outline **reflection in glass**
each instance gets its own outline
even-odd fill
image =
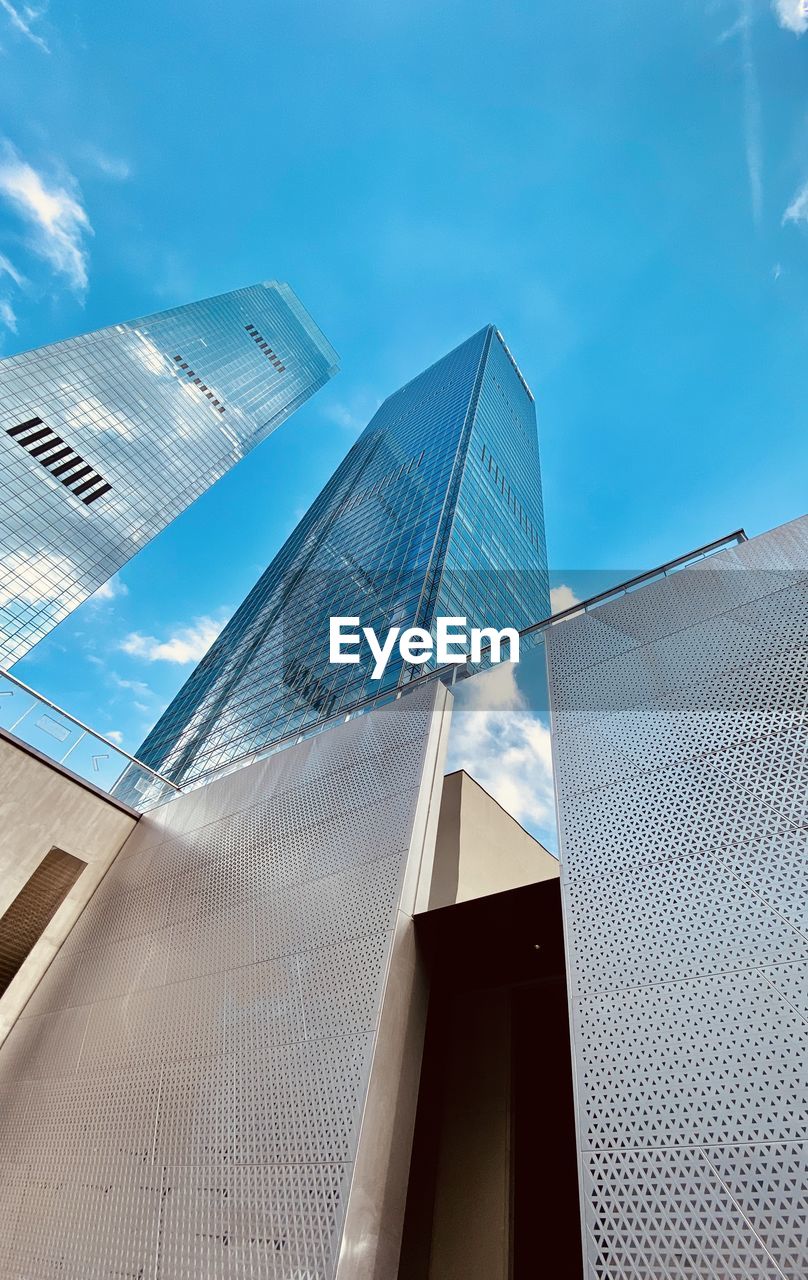
[[[464,768],[499,804],[552,853],[558,852],[555,813],[549,711],[544,643],[526,650],[519,664],[506,662],[455,683],[446,772]]]

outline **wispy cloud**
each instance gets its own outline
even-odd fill
[[[804,0],[773,0],[773,8],[779,23],[782,27],[793,32],[799,37],[808,31],[808,3]]]
[[[367,424],[343,403],[332,403],[324,407],[324,416],[346,430],[353,432],[358,432]]]
[[[127,679],[120,676],[115,671],[109,671],[109,677],[110,681],[115,687],[133,694],[140,698],[152,698],[155,696],[153,690],[145,683],[141,681]],[[135,704],[140,706],[143,704]]]
[[[452,719],[448,770],[464,768],[518,821],[540,831],[552,843],[554,824],[554,797],[550,730],[532,710],[516,684],[516,664],[504,663],[464,684]]]
[[[128,588],[118,576],[119,575],[115,575],[104,583],[94,592],[90,598],[90,602],[107,602],[128,595]]]
[[[150,662],[161,661],[180,664],[198,662],[205,654],[224,626],[224,621],[206,617],[196,618],[190,626],[178,628],[165,640],[135,632],[129,634],[119,646],[123,652]]]
[[[15,7],[10,0],[0,0],[0,8],[7,14],[11,24],[17,31],[47,54],[51,52],[46,42],[34,29],[34,25],[41,17],[44,10],[37,10],[27,5],[23,5],[19,8]]]
[[[8,275],[17,287],[22,288],[27,283],[23,275],[5,255],[0,253],[0,275]]]
[[[563,611],[581,603],[579,599],[572,589],[567,585],[561,584],[551,589],[550,594],[551,612],[555,614]]]
[[[24,287],[27,282],[24,277],[4,254],[0,253],[0,277],[6,276],[19,288]],[[16,334],[17,328],[17,317],[10,301],[3,297],[0,301],[0,325]]]
[[[87,213],[81,203],[76,181],[68,176],[63,185],[58,182],[50,183],[43,175],[21,157],[10,143],[4,141],[0,146],[0,194],[19,214],[28,226],[32,249],[50,264],[57,273],[66,277],[71,287],[79,293],[85,292],[88,281],[88,257],[85,238],[93,232]]]
[[[718,38],[717,43],[721,44],[731,39],[740,33],[746,19],[742,16],[737,19],[728,27],[722,31]]]
[[[743,103],[742,107],[744,146],[753,221],[756,227],[761,225],[763,208],[763,160],[761,100],[752,39],[752,0],[739,0],[739,17],[718,36],[718,43],[722,44],[737,38],[740,44],[741,58]]]
[[[0,298],[0,324],[12,332],[16,333],[17,329],[17,320],[16,315],[10,303],[5,299]]]
[[[372,389],[367,387],[358,387],[346,400],[327,400],[321,403],[321,410],[326,418],[351,434],[358,434],[367,424],[382,402]]]
[[[752,11],[751,0],[740,0],[739,36],[741,45],[743,80],[743,117],[746,160],[753,220],[756,227],[761,225],[763,206],[763,178],[762,118],[760,94],[752,40]]]
[[[808,223],[808,181],[806,181],[798,191],[785,211],[782,221],[784,225],[789,222],[799,223],[804,222]]]
[[[86,160],[106,176],[118,181],[124,181],[131,177],[132,171],[130,163],[123,158],[114,156],[93,145],[87,145],[81,153]]]

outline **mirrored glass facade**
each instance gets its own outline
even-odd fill
[[[391,626],[419,626],[431,632],[438,616],[466,616],[470,626],[524,627],[550,613],[535,407],[533,397],[498,331],[489,325],[389,397],[380,408],[317,499],[138,751],[138,757],[177,782],[198,779],[352,709],[369,696],[394,690],[425,670],[403,663],[396,649],[381,680],[371,678],[372,660],[365,646],[355,666],[329,663],[329,617],[353,616],[382,636]]]
[[[118,570],[138,550],[283,421],[337,371],[337,355],[287,284],[269,281],[0,360],[0,667],[12,664]]]

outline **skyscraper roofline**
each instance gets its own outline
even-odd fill
[[[531,400],[535,403],[535,398],[515,359],[498,327],[493,326],[496,335],[524,388]]]
[[[67,334],[50,342],[22,348],[16,351],[4,351],[1,360],[7,360],[41,351],[46,351],[66,341],[87,339],[104,330],[123,331],[127,329],[135,329],[146,322],[195,307],[214,303],[257,288],[276,289],[281,293],[290,309],[305,330],[330,361],[329,375],[336,373],[340,367],[340,356],[288,281],[272,279],[264,279],[252,283],[173,305],[157,311],[144,313],[122,320],[113,320],[94,329]]]

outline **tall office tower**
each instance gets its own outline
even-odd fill
[[[432,628],[438,616],[465,616],[470,626],[524,626],[549,614],[548,587],[538,446],[534,398],[498,330],[488,325],[387,399],[229,623],[139,749],[138,757],[176,781],[198,779],[352,708],[369,695],[399,687],[424,669],[403,664],[396,648],[382,680],[371,679],[372,662],[366,648],[355,666],[329,663],[329,617],[353,615],[380,634],[391,626]]]
[[[269,281],[0,360],[0,666],[16,661],[121,567],[139,549],[282,422],[337,371],[337,355],[288,285]]]

